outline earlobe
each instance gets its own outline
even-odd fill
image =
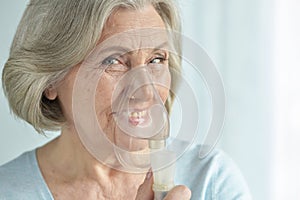
[[[51,100],[55,100],[57,97],[57,90],[51,86],[45,90],[44,94],[47,99]]]

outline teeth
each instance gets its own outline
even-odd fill
[[[145,116],[146,113],[145,109],[144,111],[138,112],[133,112],[129,113],[129,117],[138,118],[143,118],[141,117]]]

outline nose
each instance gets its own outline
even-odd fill
[[[128,56],[129,60],[128,63],[129,63],[131,68],[133,68],[141,66],[145,64],[147,57],[147,50],[142,49],[138,49],[138,50],[131,51]]]
[[[136,102],[149,102],[153,100],[155,93],[155,88],[152,80],[148,73],[149,73],[147,69],[146,68],[142,68],[140,69],[134,69],[138,71],[138,72],[134,78],[134,85],[135,91],[134,89],[133,93],[130,98],[134,100]]]

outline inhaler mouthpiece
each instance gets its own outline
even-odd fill
[[[155,197],[154,199],[157,200],[161,200],[167,195],[168,191],[172,189],[174,186],[175,163],[176,159],[176,153],[173,152],[168,150],[160,150],[162,151],[157,151],[152,153],[150,159],[153,172],[154,180],[153,189]]]
[[[169,91],[168,87],[169,83],[164,83],[163,80],[170,80],[165,76],[169,76],[168,67],[161,65],[155,68],[161,68],[159,76],[154,76],[147,66],[139,66],[130,70],[120,78],[114,91],[112,101],[112,108],[114,115],[113,115],[117,128],[131,140],[148,142],[148,146],[151,150],[155,146],[157,150],[165,147],[165,141],[169,135],[169,119],[168,114],[157,88],[160,87],[160,91]],[[135,167],[140,168],[144,166],[150,165],[150,153],[145,151],[142,152],[136,149],[125,149],[115,148],[114,150],[121,164],[127,168]],[[145,161],[144,165],[138,162],[138,158]],[[148,162],[146,161],[148,156]]]

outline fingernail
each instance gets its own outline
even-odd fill
[[[153,174],[151,169],[147,172],[146,177],[146,179],[150,179],[151,178]]]

